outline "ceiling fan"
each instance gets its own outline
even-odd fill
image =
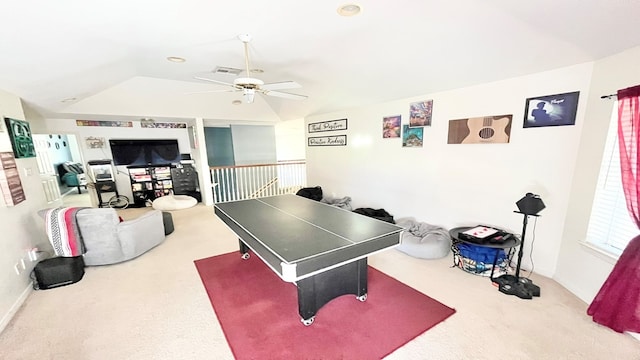
[[[242,34],[237,37],[244,43],[245,65],[246,77],[238,77],[231,83],[211,79],[202,77],[193,77],[196,79],[215,83],[231,87],[233,89],[227,90],[216,90],[201,92],[199,93],[216,92],[236,92],[241,91],[243,94],[243,99],[245,103],[251,103],[254,101],[255,93],[261,93],[268,96],[272,96],[296,100],[302,100],[307,98],[307,96],[277,91],[287,89],[300,88],[301,85],[293,81],[288,81],[266,84],[260,79],[249,77],[250,73],[248,49],[248,44],[251,40],[250,34]]]

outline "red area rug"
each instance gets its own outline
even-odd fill
[[[247,260],[241,260],[239,251],[194,261],[234,356],[238,359],[381,359],[414,338],[452,315],[454,310],[371,267],[368,270],[368,299],[364,302],[358,301],[354,295],[345,295],[332,300],[318,311],[314,323],[307,327],[302,324],[298,313],[297,290],[294,284],[283,281],[254,254]]]

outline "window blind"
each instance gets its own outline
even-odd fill
[[[588,228],[586,241],[592,245],[600,248],[604,251],[619,256],[630,240],[640,233],[628,212],[621,179],[620,161],[617,132],[617,101],[612,113],[603,156],[599,173],[598,181]]]

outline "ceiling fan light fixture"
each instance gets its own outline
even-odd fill
[[[255,94],[255,90],[253,89],[244,89],[243,94],[243,98],[246,104],[247,103],[252,103],[254,102]]]
[[[234,85],[243,87],[247,87],[254,88],[264,85],[264,81],[254,78],[236,78],[234,81]]]
[[[354,16],[360,13],[362,9],[360,5],[354,4],[347,4],[340,6],[337,10],[338,14],[341,16],[347,17]]]

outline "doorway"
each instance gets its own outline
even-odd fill
[[[77,140],[76,135],[72,134],[33,134],[34,145],[35,145],[39,171],[45,194],[49,203],[58,201],[62,201],[67,207],[65,199],[68,195],[74,198],[73,202],[85,203],[77,197],[83,195],[89,203],[89,194],[85,185],[81,185],[76,181],[77,177],[73,174],[68,173],[79,171],[84,173],[84,166]],[[74,170],[70,172],[70,165]]]

